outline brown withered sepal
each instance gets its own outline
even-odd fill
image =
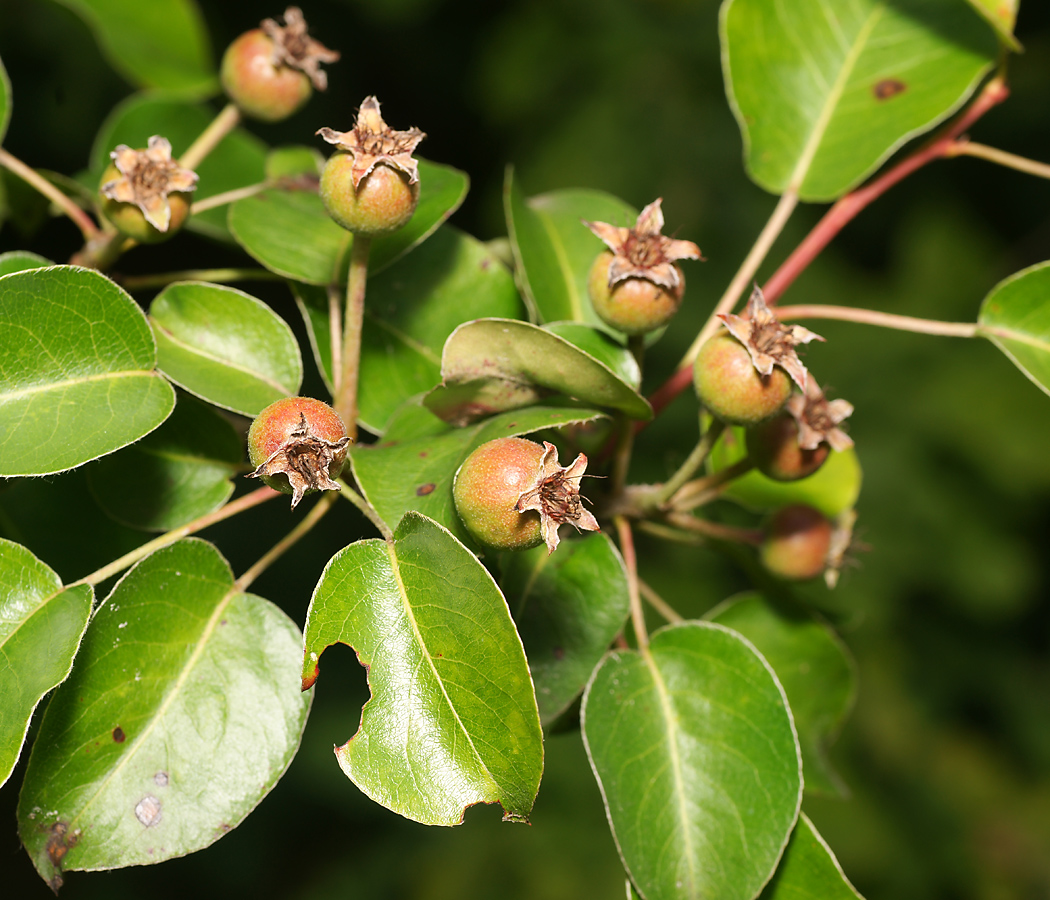
[[[291,509],[295,508],[308,490],[339,490],[341,486],[329,476],[329,468],[340,455],[344,455],[350,440],[348,436],[333,442],[312,434],[305,415],[300,412],[300,422],[287,441],[246,477],[258,478],[284,474],[293,490]]]
[[[353,154],[352,182],[356,191],[360,183],[378,164],[383,163],[408,175],[409,185],[418,182],[418,162],[411,156],[419,143],[426,137],[425,133],[414,127],[404,131],[392,130],[385,122],[380,113],[380,105],[375,96],[369,96],[362,103],[353,129],[347,132],[338,132],[324,126],[316,132],[327,142]]]
[[[284,25],[280,25],[275,19],[267,18],[260,23],[262,29],[273,42],[271,61],[275,67],[283,66],[301,71],[308,76],[315,89],[325,90],[327,86],[327,75],[320,67],[320,63],[334,63],[340,59],[340,53],[327,47],[309,36],[306,21],[299,7],[289,6],[283,15]]]
[[[520,513],[533,509],[539,513],[541,522],[541,532],[549,553],[553,553],[559,543],[558,529],[561,524],[570,523],[579,531],[600,531],[599,524],[591,512],[585,508],[579,493],[580,482],[587,467],[587,457],[581,452],[568,467],[560,467],[556,446],[544,440],[544,453],[541,463],[541,468],[533,484],[519,496],[515,509]]]
[[[814,450],[823,442],[827,442],[835,451],[843,451],[854,445],[853,440],[838,426],[852,414],[854,407],[844,399],[828,401],[823,391],[813,377],[809,374],[803,394],[795,394],[787,401],[786,408],[798,425],[798,445],[805,450]]]
[[[190,192],[196,188],[198,176],[195,172],[181,167],[172,157],[171,143],[163,136],[155,135],[149,138],[146,150],[136,150],[122,144],[109,154],[121,177],[101,184],[100,190],[103,195],[118,202],[136,204],[150,224],[159,231],[166,232],[170,224],[171,210],[168,195],[177,192]]]

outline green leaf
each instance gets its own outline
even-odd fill
[[[562,409],[538,407],[503,414],[464,428],[451,428],[415,403],[410,403],[391,420],[382,441],[374,445],[358,445],[351,448],[350,458],[356,480],[362,491],[384,521],[391,525],[397,523],[407,511],[416,510],[436,521],[469,546],[474,546],[454,509],[452,490],[454,474],[465,459],[478,446],[497,437],[515,436],[573,423],[589,421],[602,415],[599,411],[587,409]]]
[[[726,0],[721,15],[723,70],[730,104],[743,134],[748,173],[761,187],[778,194],[795,187],[803,200],[822,201],[835,199],[864,179],[903,144],[945,119],[967,99],[997,58],[997,40],[972,11],[957,0],[857,0],[830,2],[826,0]]]
[[[508,601],[523,642],[534,681],[541,720],[547,727],[576,700],[599,661],[623,626],[630,607],[624,563],[607,535],[593,534],[562,542],[555,553],[550,555],[544,545],[528,551],[500,554],[501,588]]]
[[[284,277],[309,284],[323,286],[340,281],[345,282],[352,236],[329,217],[319,196],[312,190],[284,190],[272,189],[238,201],[230,206],[228,224],[233,236],[246,252],[267,268]],[[412,219],[399,231],[373,240],[369,270],[373,276],[425,240],[460,206],[470,183],[465,173],[450,167],[419,159],[420,198]]]
[[[645,900],[719,898],[723,900],[752,900],[771,875],[795,824],[802,793],[801,766],[798,744],[784,692],[768,664],[743,637],[717,624],[689,622],[656,631],[646,652],[618,651],[609,654],[593,675],[585,693],[581,721],[587,750],[604,798],[609,819],[625,867]]]
[[[426,824],[455,825],[461,823],[467,805],[501,802],[506,820],[527,820],[538,789],[543,763],[542,734],[527,661],[503,597],[486,570],[450,533],[425,516],[409,513],[401,522],[391,542],[375,539],[352,543],[329,561],[312,597],[306,624],[303,677],[304,690],[317,680],[319,655],[337,641],[352,647],[367,670],[371,699],[364,705],[358,732],[335,752],[344,773],[373,800],[406,817]]]
[[[599,191],[583,189],[560,190],[525,199],[511,167],[507,168],[504,197],[507,226],[523,292],[533,317],[542,322],[577,321],[605,327],[593,310],[587,292],[588,273],[597,256],[605,246],[580,220],[601,221],[620,226],[634,226],[638,211],[612,195]]]
[[[169,531],[221,507],[234,491],[232,478],[238,471],[243,458],[243,440],[228,421],[208,406],[188,396],[181,396],[172,414],[163,425],[139,442],[88,467],[89,484],[96,500],[106,513],[120,523],[144,530]]]
[[[464,424],[485,415],[529,405],[553,393],[560,393],[586,404],[619,410],[636,419],[652,419],[652,409],[635,388],[604,362],[550,331],[525,322],[498,318],[487,318],[464,323],[451,334],[444,346],[441,365],[442,385],[427,396],[426,403],[440,417],[455,424]]]
[[[981,334],[993,342],[1028,378],[1045,392],[1050,393],[1050,262],[1044,262],[1025,269],[1004,280],[991,291],[983,302],[978,318]]]
[[[251,296],[233,288],[199,282],[180,282],[168,286],[153,301],[149,313],[157,343],[158,366],[176,383],[210,403],[253,417],[272,402],[297,393],[302,381],[302,362],[297,342],[289,326],[267,306]]]
[[[760,896],[760,900],[863,900],[847,879],[834,855],[805,813],[801,813],[784,855],[773,878]]]
[[[1023,48],[1014,35],[1014,30],[1020,0],[968,0],[976,11],[991,24],[1001,39],[1015,52],[1021,52]]]
[[[214,119],[215,111],[209,107],[152,94],[136,94],[119,104],[107,118],[95,139],[91,153],[90,177],[92,186],[97,187],[103,172],[110,161],[110,153],[120,143],[139,149],[145,147],[150,136],[160,134],[171,142],[174,156],[178,158]],[[199,201],[220,193],[262,182],[265,177],[266,144],[242,128],[237,128],[225,137],[195,169],[200,177],[193,199]],[[226,224],[227,207],[218,207],[190,217],[186,228],[215,239],[231,240]]]
[[[545,325],[544,329],[563,338],[601,362],[619,378],[636,391],[641,390],[641,370],[633,354],[616,338],[609,333],[591,325],[573,322],[554,322]]]
[[[409,398],[434,387],[440,379],[440,355],[446,339],[463,320],[485,316],[513,316],[521,312],[521,303],[510,274],[480,241],[446,224],[424,246],[368,282],[362,342],[359,397],[362,425],[381,434],[394,411]],[[306,322],[318,367],[331,391],[331,344],[327,290],[298,283],[292,287]]]
[[[811,476],[794,482],[779,482],[753,470],[731,482],[721,495],[757,511],[772,511],[791,504],[807,504],[832,519],[854,506],[859,495],[862,479],[862,472],[855,449],[851,448],[841,452],[832,450],[823,466]],[[734,427],[727,430],[715,447],[709,459],[711,471],[717,471],[742,459],[746,454],[745,429]]]
[[[64,680],[69,674],[91,611],[94,590],[87,584],[64,589],[58,575],[25,548],[15,543],[0,538],[0,787],[6,782],[19,757],[33,712],[44,695]]]
[[[40,875],[56,888],[63,870],[94,870],[155,863],[204,848],[238,825],[276,783],[297,751],[310,701],[301,695],[297,676],[301,636],[295,624],[271,602],[237,590],[228,564],[210,543],[190,538],[160,550],[138,563],[117,585],[92,620],[71,677],[55,695],[46,712],[30,758],[18,810],[20,836]]]
[[[10,81],[2,60],[0,60],[0,145],[2,145],[10,121],[11,111],[11,86]]]
[[[784,688],[795,722],[802,751],[806,791],[845,796],[846,788],[827,760],[826,747],[837,735],[855,699],[856,685],[855,665],[847,649],[829,626],[805,613],[773,605],[757,593],[747,593],[731,599],[713,610],[704,617],[742,633],[770,663]]]
[[[205,96],[215,92],[218,85],[205,23],[194,0],[151,0],[147,3],[130,0],[58,0],[80,16],[93,31],[105,55],[116,70],[134,85],[144,88],[156,88],[191,96]]]
[[[285,178],[311,177],[315,179],[319,178],[324,164],[324,158],[316,148],[299,145],[290,145],[272,149],[266,156],[265,167],[265,176],[268,181],[275,181]]]
[[[0,276],[22,271],[53,266],[53,262],[37,254],[27,251],[17,251],[0,252]]]
[[[156,358],[155,344],[144,315],[126,292],[98,272],[69,265],[13,273],[0,278],[0,476],[50,474],[71,468],[125,446],[153,430],[169,416],[174,404],[174,390],[154,369]]]

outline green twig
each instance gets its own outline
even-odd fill
[[[342,374],[339,380],[339,391],[336,397],[335,408],[343,419],[351,439],[356,439],[358,412],[358,391],[361,343],[369,255],[371,246],[371,238],[355,234],[352,246],[347,285],[342,362]]]
[[[269,183],[263,182],[213,195],[193,203],[190,209],[191,215],[196,215],[202,212],[238,201],[256,195],[269,187]]]
[[[960,139],[954,143],[946,155],[950,157],[964,155],[982,159],[1028,174],[1045,179],[1050,179],[1050,165],[965,139]]]
[[[393,533],[371,504],[358,492],[343,479],[336,479],[340,485],[342,494],[370,521],[387,541],[393,540]]]
[[[657,594],[658,593],[642,579],[638,579],[638,587],[641,595],[664,619],[671,623],[678,623],[684,621],[684,617],[679,614],[679,613]]]
[[[113,562],[72,583],[96,585],[119,573],[153,552],[216,523],[280,495],[268,487],[263,487],[226,504],[218,510],[200,517],[191,522],[170,531],[136,548]]]
[[[672,512],[667,514],[666,521],[673,526],[718,540],[749,544],[757,546],[762,543],[764,536],[762,530],[737,527],[696,517],[685,513]]]
[[[943,336],[970,338],[979,335],[980,327],[977,323],[965,323],[943,322],[881,312],[873,310],[822,304],[800,304],[779,307],[776,314],[780,320],[797,319],[827,319],[854,322],[912,332]]]
[[[229,103],[215,118],[190,146],[179,160],[179,164],[186,169],[195,169],[240,122],[240,112],[235,104]]]
[[[632,623],[639,650],[644,653],[647,649],[649,642],[639,590],[636,556],[630,523],[625,516],[616,516],[614,520],[618,534],[621,552],[624,560],[626,571]]]
[[[79,228],[86,243],[97,239],[102,232],[89,215],[59,189],[29,166],[0,147],[0,165],[6,168],[51,201]]]
[[[685,484],[670,499],[666,505],[678,511],[687,511],[703,505],[717,498],[731,482],[750,471],[755,466],[747,456],[742,459],[708,476],[694,480]]]
[[[215,269],[195,269],[139,276],[120,276],[114,278],[128,291],[162,287],[176,282],[189,281],[200,281],[214,283],[230,283],[244,281],[278,281],[283,280],[281,276],[262,268],[219,268]]]
[[[689,456],[674,474],[659,490],[655,499],[657,505],[664,506],[667,502],[682,486],[686,484],[704,463],[724,430],[725,426],[723,422],[715,420],[701,436],[698,442]]]
[[[318,501],[301,522],[267,552],[235,581],[235,590],[245,592],[255,579],[312,529],[328,511],[337,499],[335,493],[327,492]]]

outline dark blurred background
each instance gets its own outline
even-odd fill
[[[827,322],[814,326],[829,339],[806,357],[822,382],[857,406],[851,426],[865,474],[858,533],[868,548],[834,591],[807,586],[804,597],[837,625],[858,661],[858,703],[831,755],[853,792],[849,801],[807,797],[805,806],[862,895],[874,898],[1050,898],[1050,400],[986,342],[952,341]],[[474,188],[452,222],[484,239],[506,234],[500,202],[504,165],[513,161],[528,194],[569,186],[601,187],[640,207],[661,195],[669,230],[700,244],[709,262],[691,266],[685,306],[651,357],[647,389],[659,384],[683,353],[775,205],[742,171],[740,135],[725,102],[719,62],[716,0],[515,0],[491,5],[422,0],[303,0],[312,33],[344,55],[330,70],[330,88],[285,124],[248,126],[269,143],[321,144],[311,135],[321,125],[347,129],[362,98],[375,92],[394,127],[419,126],[429,134],[421,154],[469,171]],[[330,750],[355,732],[367,688],[351,651],[337,646],[326,655],[302,749],[284,779],[242,826],[206,851],[153,868],[70,876],[61,894],[69,898],[177,897],[390,898],[501,900],[623,897],[623,876],[577,731],[548,738],[547,767],[531,827],[501,826],[497,809],[473,809],[460,829],[431,829],[402,820],[367,800],[341,775]],[[1050,257],[1050,183],[965,158],[931,165],[863,213],[792,288],[786,301],[852,304],[928,317],[972,321],[982,298],[1001,277]],[[105,115],[132,90],[106,63],[81,20],[51,0],[0,0],[0,52],[13,82],[14,113],[6,148],[30,164],[71,174],[86,166],[90,144]],[[77,578],[142,539],[101,522],[79,472],[0,490],[0,526],[54,566],[76,544],[63,577]],[[1016,31],[1027,51],[1009,64],[1013,98],[975,126],[974,140],[1050,161],[1050,5],[1025,0]],[[698,615],[748,583],[740,568],[712,553],[642,541],[642,576],[685,614]],[[282,605],[301,625],[316,576],[331,553],[366,530],[354,513],[340,508],[336,525],[280,560],[252,589]],[[695,438],[695,402],[684,394],[641,439],[633,476],[661,480],[685,456]],[[20,899],[49,896],[17,842],[14,813],[21,766],[0,794],[0,895]],[[209,531],[239,572],[253,561],[262,540],[282,534],[288,519],[272,504]],[[139,249],[120,265],[129,272],[229,264],[235,252],[186,234],[171,245]],[[34,227],[0,227],[0,251],[24,247],[62,261],[79,246],[70,223],[41,217]],[[216,52],[279,5],[212,0],[201,4]],[[797,212],[762,272],[766,277],[823,212],[809,206]],[[253,289],[304,334],[283,286]],[[322,391],[311,364],[304,393]],[[57,516],[50,505],[60,499],[76,512]]]

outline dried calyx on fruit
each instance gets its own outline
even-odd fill
[[[587,458],[581,452],[569,467],[560,467],[555,446],[544,441],[543,446],[522,438],[512,437],[489,441],[473,451],[456,473],[453,494],[457,511],[466,528],[480,544],[499,550],[526,550],[545,542],[551,553],[559,543],[558,529],[561,524],[571,523],[579,530],[599,530],[598,523],[585,507],[579,494],[579,486],[587,465]]]
[[[278,121],[294,113],[310,98],[313,89],[326,90],[328,77],[319,64],[337,62],[341,55],[308,36],[306,22],[300,9],[294,6],[286,8],[283,27],[273,19],[262,20],[260,28],[245,32],[230,45],[222,60],[221,79],[224,90],[241,111],[250,116],[266,121]]]
[[[256,470],[247,476],[262,479],[270,488],[294,495],[290,508],[294,509],[308,490],[340,490],[336,481],[345,463],[347,447],[350,441],[342,421],[334,410],[322,402],[309,398],[293,397],[278,401],[266,408],[252,423],[248,436],[249,456]]]
[[[703,259],[699,247],[693,242],[669,238],[661,234],[664,221],[661,209],[662,197],[642,209],[634,228],[620,227],[601,222],[582,222],[610,248],[598,255],[589,273],[588,288],[594,310],[605,323],[630,335],[642,334],[664,325],[678,309],[685,289],[684,276],[675,261],[682,259]]]
[[[795,393],[788,399],[784,412],[748,429],[746,437],[749,456],[757,468],[765,475],[779,481],[792,481],[806,477],[816,472],[827,458],[830,450],[842,451],[852,446],[854,441],[837,426],[854,411],[852,405],[843,399],[828,401],[814,378],[809,374],[804,394]]]
[[[411,156],[425,134],[417,128],[397,131],[387,126],[380,113],[380,104],[373,95],[363,100],[353,130],[340,133],[324,126],[316,133],[338,148],[326,164],[321,176],[320,193],[328,212],[337,223],[356,234],[371,236],[394,231],[406,223],[415,210],[419,194],[418,162]]]
[[[733,314],[719,314],[729,332],[745,346],[757,371],[764,376],[770,376],[775,365],[781,367],[801,389],[805,391],[807,371],[798,356],[796,346],[816,340],[825,341],[823,337],[802,326],[795,325],[789,326],[783,325],[769,308],[759,287],[755,285],[743,317]]]
[[[189,212],[189,195],[197,186],[198,174],[182,167],[172,158],[171,143],[162,136],[150,136],[146,150],[136,150],[121,144],[109,154],[113,162],[103,174],[99,190],[102,197],[102,213],[120,232],[141,242],[156,242],[172,235],[181,227]]]

